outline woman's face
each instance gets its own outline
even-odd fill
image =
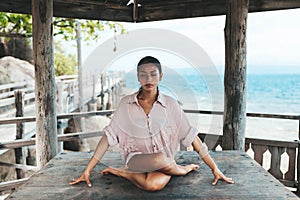
[[[162,73],[160,73],[157,67],[153,64],[149,63],[150,64],[145,64],[140,66],[137,76],[138,76],[138,80],[140,83],[143,89],[143,90],[147,91],[156,90],[157,87],[159,82],[162,78]]]

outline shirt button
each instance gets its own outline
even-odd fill
[[[156,147],[156,145],[153,145],[153,147]]]

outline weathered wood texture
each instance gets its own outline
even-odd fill
[[[113,166],[117,167],[123,165],[119,153],[107,153],[104,157],[100,164],[97,165],[91,176],[91,180],[93,184],[93,188],[88,188],[84,182],[74,186],[68,184],[72,179],[79,176],[87,164],[91,154],[79,152],[75,153],[74,152],[62,153],[58,155],[48,163],[46,167],[30,178],[28,182],[22,186],[9,196],[8,199],[101,199],[200,199],[298,199],[294,194],[287,189],[246,154],[239,151],[234,151],[212,152],[210,153],[223,173],[235,180],[235,184],[228,184],[221,181],[215,186],[210,185],[213,179],[211,171],[199,158],[195,152],[188,151],[184,152],[178,152],[176,159],[179,164],[183,164],[196,163],[200,164],[200,169],[185,176],[173,177],[166,187],[162,191],[154,192],[146,192],[139,189],[125,179],[111,175],[101,175],[99,172],[108,166]]]
[[[296,188],[298,184],[297,185],[297,180],[300,180],[295,176],[296,168],[296,160],[297,158],[296,151],[298,147],[298,141],[289,141],[291,142],[283,141],[276,141],[272,140],[260,139],[246,138],[245,143],[245,151],[249,153],[249,150],[253,152],[253,157],[256,162],[261,165],[270,163],[270,168],[266,169],[270,173],[282,183],[286,186]],[[208,148],[215,151],[217,146],[222,148],[222,136],[214,135],[208,135],[201,133],[198,136],[207,144]],[[285,152],[288,156],[288,164],[282,157]],[[284,168],[285,165],[289,165],[287,171],[281,169],[282,166]],[[270,154],[270,159],[265,154],[268,150]]]
[[[33,26],[33,44],[35,75],[35,94],[36,128],[36,159],[38,168],[45,166],[47,162],[57,154],[57,130],[56,107],[56,93],[55,78],[53,60],[53,27],[52,23],[53,9],[53,0],[32,0]]]
[[[246,109],[246,34],[248,10],[249,0],[229,0],[226,18],[225,33],[225,63],[224,86],[225,91],[224,94],[224,104],[223,143],[223,149],[228,150],[244,150],[245,146]]]
[[[15,97],[16,113],[16,117],[23,117],[24,109],[24,101],[23,96],[24,98],[24,93],[21,91],[15,91],[14,95]],[[26,156],[23,152],[23,148],[16,148],[15,151],[16,164],[25,164],[26,160]],[[18,123],[16,123],[16,140],[21,139],[23,139],[24,131],[24,123],[20,122]],[[24,171],[20,169],[16,169],[17,180],[25,177],[25,175]]]
[[[300,153],[300,143],[298,140],[298,145],[297,154],[298,152],[297,161],[297,172],[300,172],[300,155],[299,157]],[[299,118],[298,125],[299,125],[298,130],[298,138],[300,138],[300,120]],[[297,186],[297,190],[300,194],[300,184],[298,184]],[[300,173],[297,173],[297,180],[300,180]]]
[[[89,19],[96,19],[116,21],[124,21],[131,22],[135,21],[135,17],[137,17],[137,22],[184,18],[209,16],[224,15],[226,14],[226,0],[148,0],[138,0],[137,2],[143,6],[137,8],[137,12],[134,12],[133,4],[127,6],[128,0],[113,0],[109,1],[105,0],[70,0],[66,1],[60,0],[53,0],[54,6],[54,16],[57,17],[78,18]],[[300,2],[297,0],[250,0],[249,8],[249,12],[259,12],[264,11],[285,9],[300,8]],[[7,1],[0,1],[0,12],[10,12],[27,14],[31,14],[31,0],[11,0]]]

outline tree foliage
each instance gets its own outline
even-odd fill
[[[122,34],[125,30],[122,24],[115,22],[95,20],[79,20],[71,18],[54,18],[53,26],[54,30],[54,36],[60,35],[66,41],[70,40],[74,40],[76,36],[75,30],[76,22],[78,22],[81,26],[81,30],[83,37],[86,42],[90,40],[97,40],[101,36],[100,32],[105,30],[107,28],[111,29]],[[11,34],[18,34],[23,35],[27,37],[32,37],[32,15],[18,14],[0,12],[0,33]]]
[[[0,32],[3,33],[20,34],[26,36],[31,36],[32,32],[32,19],[30,15],[10,14],[2,12],[0,12]]]
[[[54,42],[56,36],[60,39],[67,41],[75,40],[76,36],[76,27],[79,23],[81,27],[81,36],[87,44],[89,40],[96,41],[101,37],[101,31],[104,31],[105,29],[109,29],[113,30],[115,34],[119,33],[123,34],[125,31],[124,27],[119,23],[115,22],[95,20],[80,20],[69,18],[54,18],[53,24],[53,28]],[[32,35],[32,15],[18,14],[0,12],[0,36],[8,36],[21,35],[30,38]],[[61,45],[55,42],[54,61],[54,65],[57,76],[62,75],[66,75],[75,74],[76,72],[77,61],[75,55],[66,54]]]
[[[76,74],[76,66],[77,68],[76,56],[72,54],[66,54],[62,47],[60,43],[56,42],[55,43],[54,60],[55,74],[56,76],[67,75],[71,75]]]

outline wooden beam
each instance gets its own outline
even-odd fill
[[[94,131],[92,132],[85,132],[69,133],[62,135],[58,135],[57,140],[58,142],[69,141],[80,139],[82,139],[100,136],[104,133],[101,131]],[[31,139],[23,139],[12,141],[0,143],[0,149],[10,149],[23,147],[27,146],[31,146],[36,144],[36,142],[35,138]]]
[[[152,21],[183,18],[200,17],[211,16],[226,15],[226,10],[227,0],[201,0],[203,1],[195,0],[168,0],[164,1],[150,1],[144,4],[141,2],[142,6],[138,10],[140,11],[138,21],[142,22],[145,21]],[[276,10],[291,9],[296,8],[300,8],[300,1],[294,0],[249,0],[249,12],[260,12]]]
[[[2,162],[0,160],[0,166],[4,166],[17,169],[20,169],[27,172],[28,171],[36,172],[37,170],[38,169],[34,166],[27,165],[21,164],[17,164]]]
[[[32,0],[33,26],[33,44],[35,75],[35,100],[36,108],[35,106],[36,118],[36,151],[37,167],[41,168],[47,164],[47,162],[57,154],[57,130],[56,107],[56,99],[55,80],[53,60],[53,27],[52,23],[53,11],[53,0]]]
[[[223,150],[245,150],[245,138],[246,116],[246,34],[249,0],[229,0],[227,10],[225,30],[225,59],[224,90],[225,88],[224,97],[224,111],[223,134],[223,145],[222,143]]]
[[[68,119],[80,117],[90,117],[97,116],[110,115],[114,113],[114,110],[105,110],[101,111],[85,112],[79,113],[75,113],[61,114],[57,115],[57,119]],[[20,117],[16,118],[14,117],[12,118],[0,119],[0,125],[7,124],[12,124],[20,122],[34,122],[36,121],[36,117],[32,116],[27,116],[29,117]]]
[[[152,1],[140,0],[141,7],[139,7],[139,14],[137,20],[138,22],[151,21],[185,18],[224,15],[226,14],[226,0],[154,0]],[[127,1],[119,1],[115,0],[111,1],[101,0],[53,0],[54,8],[54,17],[61,17],[83,19],[88,19],[133,22],[134,20],[132,14],[133,4],[127,6]],[[249,12],[262,12],[267,11],[300,8],[300,1],[296,0],[249,0]],[[0,12],[11,12],[16,13],[31,14],[31,0],[10,0],[8,1],[0,1]]]
[[[28,181],[29,179],[30,178],[25,178],[23,179],[15,180],[7,182],[0,183],[0,192],[9,190],[17,188]]]

